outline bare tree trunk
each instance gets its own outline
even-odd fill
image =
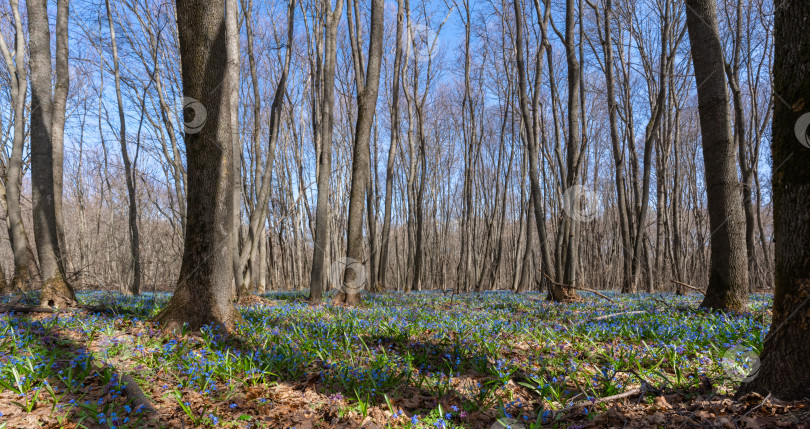
[[[532,217],[533,195],[530,194],[526,207],[526,246],[522,258],[522,268],[520,271],[520,277],[518,282],[517,293],[523,293],[531,286],[531,266],[533,258],[533,249],[532,240],[533,242]]]
[[[3,36],[0,36],[0,52],[3,56],[11,84],[10,88],[14,122],[12,148],[5,171],[4,182],[8,232],[14,260],[14,271],[10,286],[12,291],[21,291],[29,289],[40,281],[39,272],[23,222],[20,200],[21,192],[22,169],[25,133],[25,110],[27,87],[27,71],[25,65],[25,47],[24,24],[21,18],[18,0],[11,0],[10,4],[13,17],[15,35],[13,56]]]
[[[331,11],[331,2],[324,0],[321,5],[324,23],[323,33],[324,41],[323,63],[320,67],[322,75],[315,77],[322,80],[322,95],[319,101],[321,106],[320,116],[320,135],[321,145],[319,157],[317,182],[318,192],[316,210],[314,245],[312,268],[311,273],[309,303],[314,304],[320,303],[326,280],[326,257],[329,235],[329,206],[332,146],[334,96],[336,56],[336,44],[337,30],[344,0],[337,0],[334,9]]]
[[[69,49],[68,32],[69,8],[69,0],[57,1],[57,13],[55,25],[55,36],[56,40],[55,47],[55,83],[53,93],[52,139],[53,153],[54,200],[58,245],[60,252],[60,262],[64,273],[71,267],[65,236],[62,206],[63,194],[64,131],[66,118],[67,98],[69,87],[70,72],[68,66]]]
[[[41,299],[41,305],[61,307],[70,306],[76,303],[74,292],[70,284],[66,281],[58,235],[56,190],[61,188],[61,175],[57,177],[54,165],[61,153],[61,149],[55,148],[53,120],[55,112],[51,89],[51,64],[50,33],[46,0],[37,0],[28,2],[29,45],[29,55],[31,78],[31,151],[34,230],[43,284]],[[59,0],[57,4],[57,23],[66,22],[67,18],[67,0]],[[66,26],[57,24],[57,32],[66,31]]]
[[[0,264],[0,295],[4,295],[8,293],[9,291],[9,285],[7,282],[5,272],[3,268],[2,269],[2,264]]]
[[[718,29],[715,0],[687,0],[687,22],[697,85],[707,193],[711,235],[711,257],[709,283],[706,295],[700,306],[718,310],[740,310],[746,307],[748,287],[745,240],[745,220],[742,210],[742,200],[737,177],[737,161],[735,157],[735,146],[731,136],[730,119],[728,109],[729,101],[724,70],[723,54]]]
[[[234,275],[233,284],[236,295],[241,295],[242,289],[242,267],[240,250],[245,248],[239,246],[239,235],[242,225],[241,209],[242,161],[242,148],[239,131],[239,101],[240,71],[240,54],[239,11],[238,0],[225,0],[225,22],[226,42],[228,53],[227,73],[231,84],[228,95],[231,126],[231,143],[233,147],[233,154],[231,159],[233,172],[233,194],[232,205],[233,219],[231,237],[233,251],[231,255]]]
[[[129,291],[134,295],[139,295],[141,284],[141,268],[140,239],[138,225],[138,217],[136,193],[135,172],[128,153],[126,138],[126,120],[121,91],[121,81],[118,52],[111,5],[110,0],[105,0],[106,11],[111,40],[116,96],[117,101],[120,127],[119,132],[119,138],[128,195],[129,199],[128,212],[130,243],[133,276]]]
[[[188,211],[183,258],[176,290],[166,307],[156,318],[166,330],[173,330],[187,323],[193,331],[209,323],[230,330],[241,317],[234,305],[233,242],[233,203],[234,193],[233,150],[230,89],[233,84],[228,66],[229,56],[227,41],[225,0],[177,0],[177,16],[180,45],[184,97],[197,101],[184,111],[186,123],[199,124],[199,128],[187,129],[185,134],[188,170],[187,207]]]
[[[258,280],[256,281],[257,293],[262,294],[266,292],[267,286],[267,257],[268,235],[266,229],[262,228],[259,239],[258,266]]]
[[[810,137],[808,133],[807,106],[793,110],[793,106],[801,106],[810,90],[810,40],[803,34],[810,17],[810,3],[800,0],[776,0],[775,5],[775,56],[773,76],[773,90],[784,102],[775,103],[772,128],[773,186],[775,250],[775,287],[772,325],[765,339],[759,371],[754,379],[742,385],[739,394],[751,392],[769,393],[782,400],[797,400],[810,397],[810,372],[806,370],[810,355],[810,326],[807,322],[810,318],[810,266],[807,262],[810,257],[810,178]]]
[[[402,56],[402,46],[404,11],[403,0],[397,0],[397,23],[396,27],[395,52],[393,70],[390,114],[391,122],[390,143],[386,171],[384,214],[381,241],[381,252],[378,270],[378,282],[382,290],[388,287],[386,280],[390,245],[390,230],[393,193],[393,182],[395,161],[399,139],[399,109],[400,79]]]
[[[624,150],[620,139],[617,121],[618,105],[616,101],[612,31],[612,0],[606,0],[603,26],[604,30],[602,45],[605,59],[604,68],[606,83],[610,133],[614,166],[614,180],[617,198],[617,208],[619,219],[621,241],[623,249],[622,253],[623,269],[620,283],[623,292],[631,292],[632,265],[630,232],[629,227],[629,216],[627,210],[628,204],[626,192],[626,184]]]
[[[258,248],[259,234],[264,227],[271,190],[272,167],[274,161],[279,132],[289,69],[293,50],[295,0],[290,0],[288,4],[288,29],[286,42],[287,47],[280,77],[271,107],[268,150],[254,208],[250,215],[247,240],[239,254],[238,267],[238,286],[239,295],[245,295],[250,289],[248,282],[255,280],[244,273],[244,267],[252,258]],[[252,59],[253,55],[252,35],[248,42],[248,51],[251,64],[251,74],[254,87],[254,95],[258,93],[258,81],[256,77],[255,65]],[[254,109],[254,143],[258,142],[259,124],[258,112]],[[252,23],[248,23],[248,33],[252,32]],[[251,19],[245,10],[246,22]],[[259,274],[255,269],[250,271]],[[258,98],[254,102],[259,103]]]
[[[370,157],[370,140],[371,128],[376,109],[380,76],[383,39],[383,0],[373,0],[371,9],[368,60],[366,71],[362,71],[362,60],[356,28],[352,29],[351,23],[352,9],[348,7],[346,11],[349,23],[349,31],[353,49],[355,63],[355,78],[357,91],[358,113],[355,134],[348,218],[347,248],[346,253],[351,263],[346,264],[343,279],[343,286],[333,301],[357,306],[360,302],[360,294],[365,282],[358,282],[359,270],[355,260],[364,266],[363,249],[363,224],[365,193],[368,189]],[[355,0],[355,11],[357,8],[357,0]],[[359,25],[360,16],[356,16]]]
[[[419,157],[421,165],[421,173],[416,191],[415,200],[415,213],[416,223],[415,228],[413,278],[411,289],[417,291],[421,290],[421,284],[424,254],[425,252],[423,243],[424,229],[424,196],[427,166],[425,152],[424,119],[423,115],[424,97],[422,103],[418,103],[416,109],[419,127],[418,135],[419,143]]]
[[[527,74],[525,65],[524,42],[524,30],[523,11],[519,0],[515,0],[514,5],[516,20],[516,39],[517,65],[519,80],[519,99],[526,139],[529,162],[529,174],[535,220],[538,232],[538,236],[541,246],[541,272],[551,279],[549,298],[559,301],[576,299],[576,293],[569,288],[565,288],[555,279],[559,271],[552,265],[550,252],[545,244],[547,241],[545,212],[543,208],[543,197],[541,193],[538,162],[539,154],[538,148],[540,139],[538,127],[538,110],[542,57],[550,45],[544,42],[538,50],[535,59],[535,82],[531,110],[528,103]],[[549,20],[551,10],[546,2],[546,10],[540,25],[546,42],[545,33],[545,27]],[[577,118],[574,122],[577,129],[579,129],[579,121]],[[550,70],[550,79],[553,83],[554,78]],[[579,99],[578,94],[575,102],[578,107]],[[538,11],[538,20],[540,20],[540,11],[537,5]],[[579,85],[579,79],[575,78],[576,85]],[[577,106],[575,115],[579,115]]]
[[[755,214],[752,195],[754,166],[756,162],[755,158],[753,163],[749,160],[748,145],[746,141],[746,129],[739,75],[740,67],[740,54],[742,42],[742,18],[743,14],[742,5],[742,0],[737,0],[736,6],[732,45],[732,60],[726,62],[725,69],[728,80],[734,114],[734,123],[733,138],[737,145],[740,170],[742,182],[742,199],[745,218],[745,241],[748,258],[748,278],[751,292],[754,288],[755,268],[755,250],[754,246]]]

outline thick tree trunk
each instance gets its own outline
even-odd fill
[[[167,306],[156,318],[167,330],[176,329],[186,322],[191,330],[197,330],[208,323],[230,330],[241,317],[234,306],[233,241],[233,156],[230,89],[233,83],[228,72],[228,59],[225,0],[177,0],[177,14],[184,98],[197,100],[184,111],[186,123],[199,124],[197,128],[187,128],[185,136],[188,170],[187,207],[187,219],[183,257],[177,287]]]
[[[810,92],[810,40],[803,34],[810,17],[810,3],[803,0],[776,0],[775,5],[775,57],[773,77],[773,90],[784,102],[774,103],[772,153],[774,169],[772,173],[775,247],[775,287],[772,325],[765,340],[758,375],[751,381],[742,385],[739,393],[758,392],[762,394],[769,393],[782,400],[796,400],[810,398],[810,372],[807,367],[810,356],[810,292],[810,178],[810,138],[807,121],[799,122],[799,118],[809,114],[806,98]]]
[[[700,119],[711,235],[711,255],[709,285],[701,306],[717,310],[741,310],[747,305],[748,277],[745,242],[745,227],[740,189],[737,177],[737,163],[728,107],[729,101],[724,68],[722,47],[718,31],[715,0],[687,0],[687,23],[696,78]]]
[[[53,125],[54,107],[51,90],[52,84],[50,38],[47,4],[47,0],[36,0],[28,3],[29,44],[29,56],[31,77],[31,165],[34,229],[43,285],[41,300],[42,305],[61,307],[73,305],[76,301],[73,289],[66,281],[59,244],[56,208],[56,188],[61,189],[61,177],[57,178],[54,170],[55,154]],[[67,21],[67,0],[58,0],[57,22]]]

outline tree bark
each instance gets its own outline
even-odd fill
[[[227,42],[225,0],[176,0],[184,98],[198,100],[183,112],[187,123],[201,124],[199,128],[187,128],[185,136],[188,169],[187,216],[183,257],[176,289],[167,306],[155,319],[167,330],[173,330],[187,323],[191,330],[197,330],[208,323],[230,331],[241,317],[234,306],[233,243],[233,213],[234,183],[230,88],[233,83],[228,69],[229,53]]]
[[[55,189],[61,189],[61,177],[57,178],[54,164],[59,152],[54,145],[54,104],[52,96],[50,34],[47,5],[47,0],[35,0],[28,3],[29,47],[29,59],[31,78],[31,165],[34,229],[35,238],[43,283],[41,298],[41,305],[60,307],[75,305],[76,301],[73,289],[66,280],[62,260],[62,253],[59,245]],[[57,22],[67,21],[67,0],[58,0]],[[58,31],[64,29],[58,24]]]
[[[399,110],[400,78],[402,58],[402,46],[404,11],[404,5],[403,0],[397,0],[397,23],[396,27],[395,52],[393,68],[390,114],[391,125],[388,157],[386,171],[384,211],[382,233],[380,245],[381,251],[378,273],[380,288],[384,290],[388,287],[386,282],[390,244],[390,234],[391,214],[393,195],[393,184],[395,161],[399,139]]]
[[[355,54],[355,76],[357,91],[358,113],[355,132],[348,218],[347,247],[347,257],[364,265],[363,250],[364,245],[363,232],[365,193],[368,189],[370,161],[370,136],[377,103],[381,66],[383,38],[383,16],[384,0],[373,0],[371,6],[368,60],[365,76],[358,62],[362,60],[359,50],[357,35],[349,29]],[[357,278],[358,263],[347,264],[343,277],[343,286],[335,297],[334,302],[355,305],[360,304],[360,290]],[[347,7],[347,16],[351,16],[352,10]],[[357,16],[358,24],[361,16]]]
[[[552,281],[549,285],[549,298],[556,301],[575,300],[578,294],[569,288],[563,288],[556,280],[558,270],[552,265],[550,252],[547,246],[546,218],[543,206],[543,197],[541,193],[538,162],[539,158],[539,150],[540,132],[537,128],[540,122],[537,117],[538,111],[542,57],[550,45],[546,43],[545,28],[550,16],[550,9],[547,2],[545,13],[540,24],[543,35],[543,42],[537,51],[535,59],[535,82],[531,110],[528,101],[528,78],[525,64],[524,43],[524,24],[522,7],[519,0],[514,0],[514,5],[516,20],[516,43],[519,99],[522,120],[526,136],[526,148],[528,152],[530,185],[534,210],[534,215],[541,247],[541,264],[540,271],[546,275],[541,278],[551,277]],[[535,3],[540,21],[539,3]],[[579,130],[579,121],[575,120],[575,126]],[[553,83],[553,73],[549,72],[550,78]],[[575,79],[577,86],[580,79]]]
[[[806,121],[799,124],[799,118],[808,114],[807,96],[810,92],[810,40],[803,35],[810,17],[810,3],[803,0],[776,0],[775,5],[775,52],[773,78],[773,90],[783,101],[774,104],[771,147],[774,167],[772,172],[775,250],[775,287],[772,325],[765,340],[759,371],[754,379],[742,385],[739,394],[751,392],[769,393],[782,400],[798,400],[810,397],[810,373],[807,369],[807,363],[810,359],[810,300],[810,172],[810,137]]]
[[[54,202],[58,244],[61,253],[59,261],[62,266],[62,270],[66,273],[70,266],[65,235],[63,213],[63,174],[64,152],[64,131],[66,119],[67,99],[70,83],[70,72],[68,64],[69,50],[68,30],[69,10],[69,0],[57,1],[57,12],[55,26],[55,81],[53,93],[52,132],[54,189]]]
[[[18,0],[11,0],[10,4],[13,17],[15,34],[14,43],[14,54],[13,57],[4,37],[0,36],[0,53],[2,53],[11,84],[10,88],[14,121],[12,147],[5,171],[4,183],[5,187],[4,197],[8,231],[14,262],[14,270],[9,289],[15,293],[29,289],[40,280],[38,267],[23,222],[20,202],[25,129],[25,109],[27,89],[27,71],[25,65],[25,47],[24,24],[21,18]]]
[[[612,31],[612,0],[606,0],[604,16],[604,32],[602,44],[605,61],[604,65],[605,73],[609,123],[614,169],[614,181],[617,198],[617,209],[619,216],[619,230],[621,237],[623,269],[620,282],[623,293],[629,293],[632,289],[632,257],[630,252],[632,251],[629,226],[628,204],[626,192],[626,183],[624,149],[619,135],[617,115],[618,107],[616,100]]]
[[[242,266],[240,262],[239,231],[242,226],[241,208],[242,174],[242,148],[239,130],[239,105],[240,63],[239,0],[226,0],[225,6],[226,32],[228,55],[227,73],[231,83],[229,90],[228,97],[230,103],[231,133],[231,143],[233,147],[233,155],[231,159],[233,166],[233,203],[232,208],[234,221],[231,236],[233,249],[232,258],[235,292],[240,296],[242,281]]]
[[[261,177],[257,196],[253,210],[250,214],[247,240],[239,255],[237,269],[237,278],[239,295],[246,294],[251,288],[248,282],[255,283],[255,279],[244,274],[245,265],[253,258],[258,249],[260,237],[265,228],[265,223],[271,192],[272,167],[274,161],[286,91],[288,74],[292,56],[294,37],[294,24],[295,0],[290,0],[288,4],[288,27],[286,43],[287,47],[281,72],[271,107],[268,146],[264,169]],[[252,36],[249,36],[248,45],[249,59],[255,98],[259,92],[253,53]],[[254,127],[253,132],[254,144],[258,143],[260,128],[259,123],[260,119],[258,108],[254,108]],[[249,34],[252,34],[252,24],[245,8],[245,17]],[[260,275],[258,269],[252,269],[251,274]],[[257,97],[254,103],[259,103]]]
[[[742,210],[742,199],[737,176],[737,161],[735,155],[735,146],[731,133],[728,107],[729,101],[723,61],[723,52],[718,30],[715,0],[686,0],[687,24],[691,46],[697,89],[709,214],[711,256],[708,288],[701,307],[724,311],[744,309],[747,301],[748,281],[745,240],[745,221]]]
[[[117,101],[119,118],[119,137],[129,202],[128,207],[128,220],[131,256],[132,263],[131,267],[133,275],[129,290],[134,295],[140,295],[141,274],[140,236],[139,232],[135,175],[134,167],[130,160],[126,140],[126,119],[121,90],[121,79],[119,67],[119,59],[111,5],[110,0],[105,0],[106,10],[111,40],[116,97]]]
[[[317,185],[318,191],[316,207],[315,231],[312,268],[311,269],[309,303],[314,304],[320,303],[326,280],[326,255],[330,228],[329,209],[332,146],[335,75],[336,57],[336,41],[338,24],[343,5],[343,0],[337,0],[334,9],[330,8],[331,2],[324,0],[322,4],[324,18],[324,40],[323,65],[318,67],[322,74],[315,77],[322,80],[322,95],[320,99],[320,134],[321,146],[319,155]]]

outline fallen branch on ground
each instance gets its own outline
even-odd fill
[[[704,295],[705,297],[705,292],[704,292],[698,288],[682,282],[674,280],[671,280],[672,283],[683,286],[696,291]]]
[[[100,313],[109,313],[118,314],[119,312],[116,308],[101,306],[79,306],[63,308],[56,308],[45,306],[21,306],[8,305],[0,307],[0,313],[14,312],[17,313],[57,313],[77,311],[84,311]]]
[[[157,411],[152,404],[148,396],[146,396],[132,376],[128,374],[122,374],[120,382],[125,385],[123,391],[129,400],[133,409],[141,409],[141,413],[152,414],[157,414]]]
[[[24,295],[20,295],[15,297],[14,297],[6,304],[2,306],[0,306],[0,313],[8,311],[7,309],[9,308],[13,308],[22,300],[23,296]]]
[[[586,320],[585,322],[589,322],[598,321],[620,316],[625,315],[644,314],[649,312],[642,310],[638,310],[636,311],[630,311],[610,314],[601,316]]]
[[[591,289],[569,285],[558,283],[553,280],[544,272],[540,271],[543,276],[554,285],[559,287],[563,287],[575,289],[593,293],[611,302],[616,303],[613,299],[601,293]]]
[[[566,411],[580,408],[592,406],[597,404],[609,402],[626,398],[642,393],[642,388],[635,388],[623,393],[606,397],[583,401],[577,403],[561,411]]]
[[[58,309],[50,307],[28,306],[11,306],[13,307],[0,308],[0,313],[12,312],[17,313],[54,313],[67,311],[63,309]]]

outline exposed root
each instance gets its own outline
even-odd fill
[[[56,276],[48,279],[43,282],[43,288],[40,300],[41,307],[62,308],[75,307],[78,303],[73,289],[62,276]]]
[[[182,331],[184,328],[193,332],[199,331],[204,326],[213,326],[225,332],[232,332],[237,322],[243,319],[231,301],[225,305],[232,307],[227,311],[223,312],[206,309],[191,304],[185,305],[181,303],[176,303],[174,297],[169,303],[153,320],[161,325],[161,329],[165,332]]]

